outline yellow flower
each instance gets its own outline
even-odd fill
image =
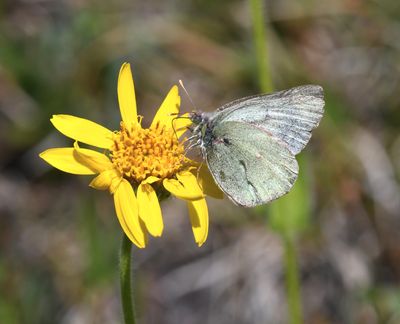
[[[65,172],[81,175],[98,175],[91,181],[90,186],[100,190],[109,190],[113,196],[117,216],[123,230],[132,242],[140,248],[145,248],[147,241],[147,232],[156,237],[162,235],[164,225],[159,200],[171,194],[186,201],[196,243],[200,246],[205,242],[208,234],[208,211],[205,199],[205,192],[220,199],[221,193],[212,181],[210,175],[202,168],[199,173],[194,162],[185,157],[183,143],[178,141],[189,125],[191,120],[185,118],[173,119],[179,113],[180,99],[177,85],[173,86],[160,107],[148,129],[141,128],[142,119],[137,113],[134,86],[130,65],[124,62],[120,70],[118,81],[118,99],[122,118],[119,131],[112,131],[89,120],[69,115],[54,115],[51,121],[56,128],[66,136],[75,140],[74,147],[49,149],[41,153],[40,157],[54,167]],[[102,153],[94,150],[79,147],[78,142],[104,149]]]

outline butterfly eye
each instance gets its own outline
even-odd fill
[[[200,114],[196,112],[194,112],[190,114],[190,118],[192,122],[192,123],[197,124],[199,124],[205,121],[204,120],[203,114]]]

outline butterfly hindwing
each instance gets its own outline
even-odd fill
[[[289,191],[297,178],[298,170],[298,165],[294,156],[287,147],[287,145],[272,137],[268,133],[250,124],[234,121],[225,121],[215,125],[212,129],[211,140],[204,149],[208,166],[216,182],[229,198],[239,205],[249,207],[266,203],[283,195]]]

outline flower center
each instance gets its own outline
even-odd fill
[[[112,147],[110,156],[114,165],[129,181],[138,184],[151,175],[161,179],[168,178],[180,171],[186,161],[183,144],[179,142],[173,130],[160,126],[143,129],[139,123],[128,126],[121,122],[121,130],[115,133],[113,138],[114,142]]]

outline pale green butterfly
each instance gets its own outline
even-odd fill
[[[295,157],[305,146],[311,138],[311,131],[318,126],[324,111],[324,99],[322,87],[315,85],[306,85],[271,94],[259,95],[239,99],[229,103],[210,113],[194,112],[190,114],[190,119],[195,126],[192,130],[193,134],[190,138],[191,147],[200,146],[202,154],[216,183],[225,194],[236,204],[247,207],[252,207],[267,203],[289,192],[298,177],[298,165]]]

